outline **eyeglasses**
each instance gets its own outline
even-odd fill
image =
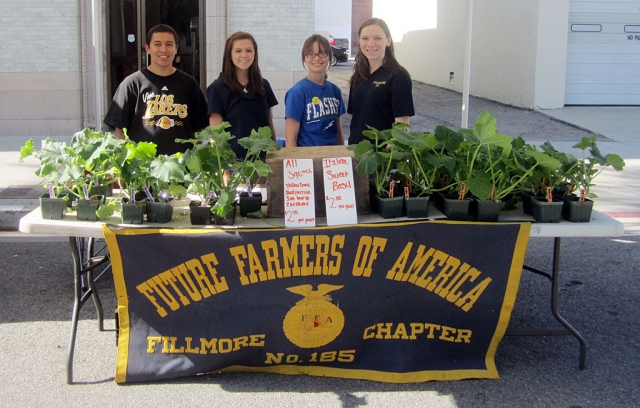
[[[310,59],[314,59],[317,56],[321,58],[326,58],[328,55],[328,53],[324,51],[322,51],[319,53],[309,52],[305,54],[306,57]]]

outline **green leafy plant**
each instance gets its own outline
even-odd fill
[[[486,199],[499,201],[523,186],[534,173],[536,168],[541,167],[550,170],[556,170],[560,168],[561,164],[558,160],[538,150],[526,148],[524,141],[515,139],[507,135],[499,134],[496,129],[496,119],[487,112],[483,112],[478,118],[472,130],[465,129],[461,130],[468,146],[463,167],[464,180],[469,192],[479,199]]]
[[[571,147],[582,149],[582,159],[576,159],[573,155],[568,155],[568,167],[565,172],[565,176],[572,186],[568,189],[567,194],[571,194],[575,186],[579,191],[580,202],[588,198],[597,198],[597,195],[590,190],[594,185],[593,180],[607,167],[611,167],[618,171],[624,170],[625,161],[618,154],[612,154],[602,155],[596,143],[596,136],[589,137],[583,137],[580,142]]]
[[[246,186],[246,190],[249,196],[252,196],[253,187],[261,177],[266,177],[273,169],[261,159],[261,155],[265,152],[278,150],[281,147],[273,140],[270,127],[267,126],[252,130],[250,136],[239,139],[238,143],[248,151],[244,161],[235,163],[237,170],[236,174],[240,178],[239,183],[244,183]]]
[[[219,125],[206,127],[202,132],[197,133],[195,139],[183,140],[178,138],[177,141],[184,143],[190,143],[194,146],[186,151],[183,158],[186,164],[187,172],[185,180],[188,184],[188,191],[198,196],[203,206],[213,202],[212,211],[224,218],[233,208],[241,178],[232,176],[226,181],[224,175],[225,171],[233,173],[236,162],[236,156],[228,142],[234,137],[226,129],[231,126],[228,122],[224,122]]]
[[[119,176],[120,184],[132,203],[136,201],[136,193],[144,193],[148,201],[170,201],[172,197],[178,197],[186,194],[186,189],[181,183],[185,183],[185,165],[181,154],[156,156],[156,144],[147,142],[133,142],[126,136],[124,148],[121,153],[115,161],[115,166]]]
[[[33,154],[42,163],[35,173],[47,180],[51,195],[57,196],[62,190],[66,189],[77,197],[87,199],[92,187],[101,183],[106,183],[108,179],[113,180],[116,170],[112,163],[125,142],[115,138],[111,133],[95,132],[90,129],[86,129],[73,135],[69,145],[50,138],[45,139],[42,143],[41,151],[36,150],[33,141],[29,140],[21,149],[20,161]]]
[[[400,150],[408,154],[401,155],[396,167],[408,180],[412,193],[417,196],[426,195],[449,188],[443,186],[441,177],[443,173],[453,172],[456,164],[456,158],[450,153],[458,149],[464,138],[462,134],[441,125],[436,127],[435,131],[430,133],[408,132],[400,128],[391,129],[392,142]],[[442,185],[435,187],[438,181]]]
[[[363,131],[363,135],[371,140],[363,140],[355,145],[351,145],[347,148],[354,152],[355,158],[358,162],[356,166],[356,172],[361,176],[371,175],[373,184],[377,194],[381,197],[393,197],[396,193],[391,187],[392,178],[391,177],[392,170],[396,169],[398,162],[404,158],[406,160],[407,154],[399,150],[395,144],[391,143],[393,129],[382,130],[378,130],[369,126],[369,130]],[[404,128],[404,124],[394,123],[394,128]]]

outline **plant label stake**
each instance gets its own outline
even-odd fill
[[[461,183],[460,191],[459,195],[458,200],[463,200],[465,196],[466,192],[466,183],[462,182],[464,183]]]
[[[134,204],[136,203],[135,194],[135,188],[130,188],[130,201],[133,205]]]
[[[54,194],[54,189],[52,184],[51,184],[48,186],[49,198],[53,199],[54,197],[55,199]]]
[[[215,197],[216,195],[214,190],[210,190],[203,204],[201,205],[206,206],[207,206],[211,199]]]
[[[151,202],[155,202],[155,201],[149,189],[149,187],[148,182],[147,184],[143,189],[143,190],[147,197],[150,201]]]
[[[407,198],[409,198],[410,193],[410,189],[407,185],[404,189],[404,196]]]
[[[394,196],[395,182],[391,181],[390,184],[389,194],[389,198],[394,198]]]
[[[84,183],[82,187],[83,191],[84,198],[85,200],[89,200],[88,187],[86,183]]]
[[[552,202],[552,189],[551,187],[547,187],[546,190],[546,196],[547,202]]]

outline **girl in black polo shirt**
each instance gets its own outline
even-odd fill
[[[244,32],[236,32],[229,37],[225,45],[222,71],[220,75],[207,89],[207,102],[210,125],[217,125],[227,120],[232,126],[227,129],[235,138],[230,140],[230,144],[238,159],[244,159],[246,155],[246,150],[236,140],[251,135],[251,130],[266,126],[271,128],[273,140],[276,138],[272,115],[272,107],[279,104],[268,81],[262,77],[258,62],[258,49],[256,41],[251,34]]]
[[[354,73],[350,80],[350,89],[347,112],[352,114],[350,130],[349,144],[356,144],[365,138],[361,132],[368,129],[367,125],[379,130],[390,129],[394,122],[403,122],[409,124],[409,118],[415,114],[412,97],[412,83],[409,73],[398,62],[395,57],[393,43],[388,26],[381,18],[371,18],[363,23],[358,31],[360,44],[358,53],[355,58]]]

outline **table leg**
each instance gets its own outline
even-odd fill
[[[560,283],[560,260],[561,238],[557,236],[554,240],[553,262],[551,274],[525,265],[522,268],[548,278],[551,282],[551,311],[556,320],[564,327],[559,329],[549,328],[508,328],[505,335],[510,336],[543,336],[572,335],[577,339],[580,345],[579,369],[584,370],[586,366],[586,342],[579,332],[560,315],[557,302]]]
[[[68,349],[67,364],[67,384],[73,383],[73,361],[77,328],[80,310],[89,297],[92,297],[97,310],[99,323],[99,330],[103,332],[103,319],[102,306],[95,285],[93,273],[94,269],[110,261],[108,255],[94,256],[92,248],[93,243],[89,242],[87,248],[86,257],[85,259],[84,242],[78,245],[78,240],[84,240],[84,238],[69,237],[70,248],[74,262],[74,303],[72,315],[70,340]],[[83,284],[86,280],[87,287]]]

